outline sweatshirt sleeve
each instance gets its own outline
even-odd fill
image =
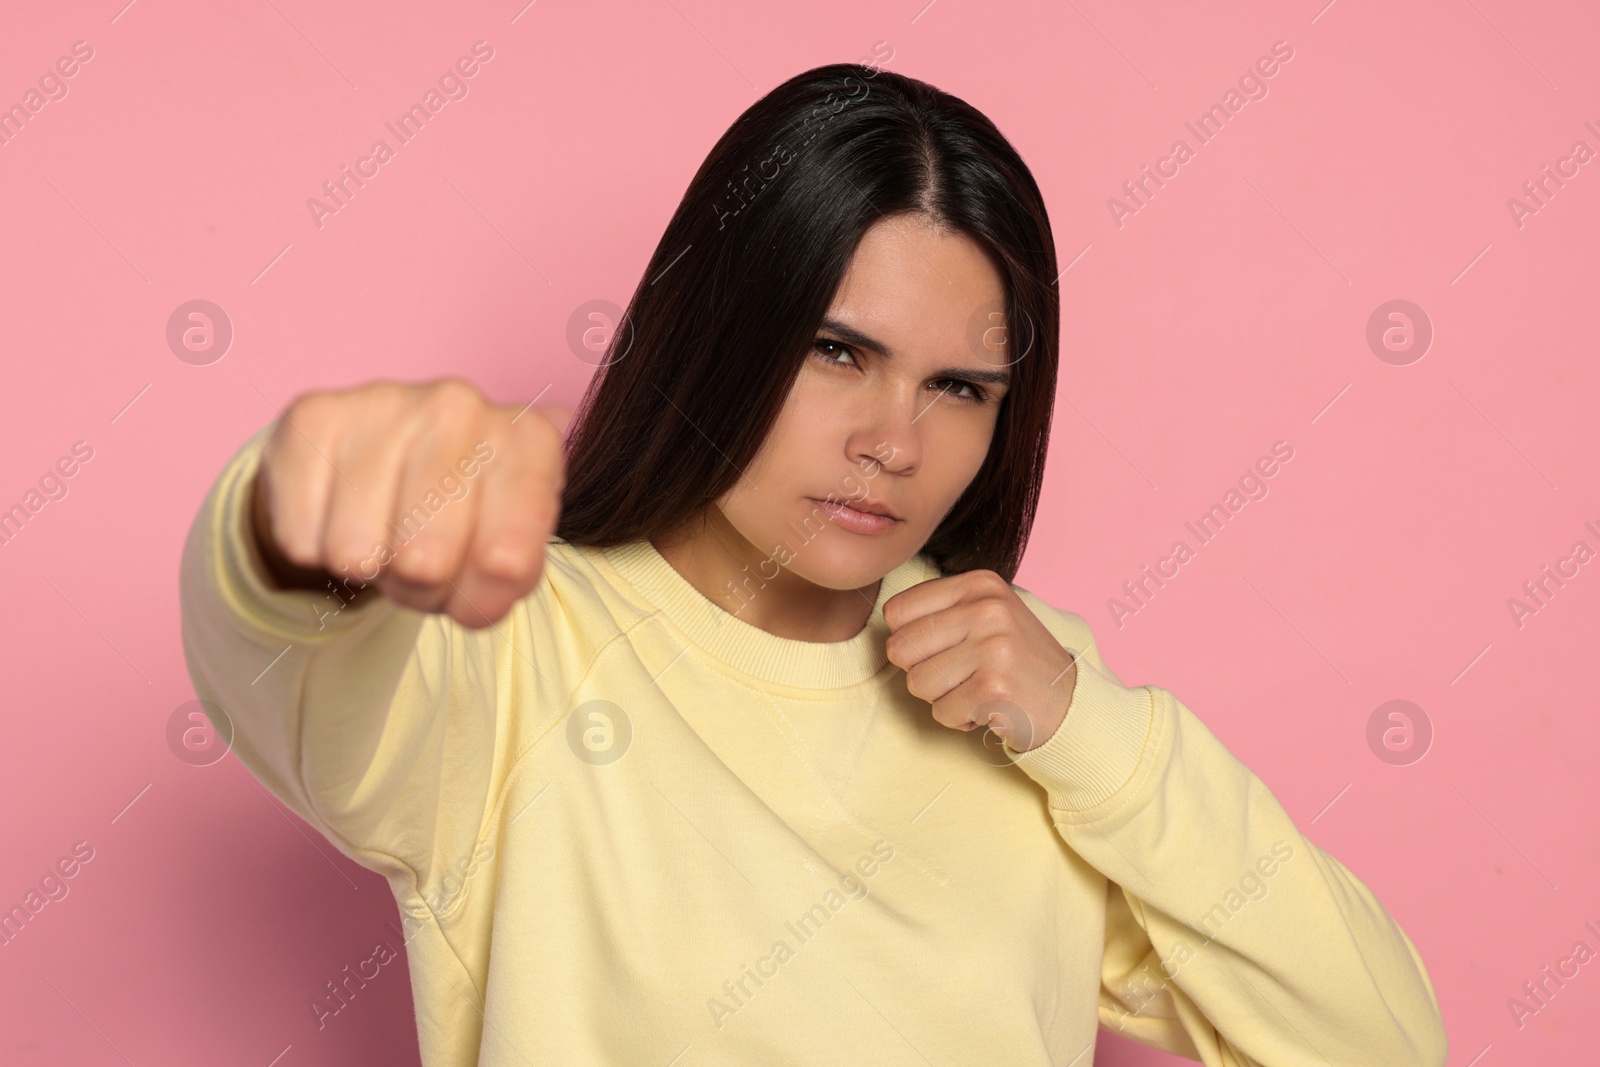
[[[473,851],[494,781],[510,707],[506,683],[514,671],[513,630],[525,617],[515,611],[493,627],[473,631],[442,615],[415,612],[374,594],[348,607],[334,592],[279,589],[268,576],[251,528],[249,505],[254,476],[273,423],[253,434],[226,465],[191,524],[180,564],[181,630],[187,670],[205,712],[224,738],[232,729],[231,752],[269,791],[356,863],[385,875],[394,887],[428,898],[452,866]]]
[[[1174,695],[1153,685],[1126,688],[1102,661],[1086,620],[1016,590],[1064,646],[1078,654],[1078,673],[1068,714],[1051,738],[1025,753],[1005,752],[1046,791],[1051,820],[1066,844],[1109,879],[1099,1012],[1101,1025],[1150,1046],[1218,1067],[1384,1064],[1443,1067],[1448,1043],[1432,982],[1414,945],[1366,886],[1338,861],[1303,837],[1269,789]]]

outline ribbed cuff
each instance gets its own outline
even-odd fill
[[[251,635],[270,643],[316,644],[347,632],[370,617],[396,606],[385,598],[369,595],[353,605],[346,602],[359,585],[353,580],[347,590],[342,583],[322,591],[279,588],[272,580],[255,538],[250,508],[254,477],[273,424],[269,424],[252,435],[228,463],[205,506],[208,512],[203,516],[208,543],[203,546],[206,580],[234,620]]]
[[[1154,699],[1147,687],[1125,688],[1096,671],[1082,654],[1078,656],[1074,691],[1068,713],[1048,741],[1024,753],[1015,753],[1007,746],[1002,746],[1009,759],[1047,789],[1051,806],[1062,810],[1083,811],[1110,798],[1132,779],[1139,765],[1154,719]]]

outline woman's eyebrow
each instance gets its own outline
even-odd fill
[[[845,343],[865,350],[891,361],[896,358],[892,349],[884,343],[834,318],[825,317],[820,324],[820,329],[835,334]],[[977,367],[953,367],[935,371],[936,377],[955,377],[978,383],[1009,387],[1012,377],[1009,370]]]

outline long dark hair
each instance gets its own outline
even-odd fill
[[[990,120],[965,102],[918,79],[857,64],[837,63],[814,68],[781,84],[744,111],[710,150],[674,213],[578,407],[566,448],[567,472],[556,535],[573,544],[605,547],[657,536],[701,515],[751,463],[775,421],[864,232],[883,217],[914,212],[975,240],[989,254],[1007,293],[1003,312],[1013,381],[1002,401],[988,457],[923,549],[946,574],[986,568],[1012,581],[1030,534],[1042,481],[1056,383],[1059,310],[1054,243],[1043,198],[1027,166]]]

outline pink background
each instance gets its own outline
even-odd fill
[[[300,391],[378,378],[470,377],[499,402],[575,403],[593,369],[566,348],[567,316],[592,298],[624,302],[695,167],[742,108],[801,69],[893,49],[886,68],[926,79],[986,111],[1032,166],[1050,207],[1062,267],[1063,372],[1045,505],[1018,583],[1086,616],[1122,679],[1169,688],[1270,786],[1304,831],[1366,881],[1420,947],[1442,1000],[1455,1065],[1566,1064],[1591,1056],[1600,1026],[1600,964],[1590,964],[1519,1030],[1505,1003],[1600,923],[1594,760],[1600,738],[1590,673],[1600,620],[1600,562],[1590,562],[1519,629],[1506,602],[1581,540],[1600,550],[1600,483],[1593,454],[1599,159],[1518,226],[1506,202],[1580,141],[1600,151],[1600,13],[1580,3],[1033,3],[607,3],[213,3],[21,5],[0,35],[0,106],[19,100],[80,39],[94,55],[0,152],[0,315],[7,387],[0,394],[0,510],[18,502],[81,439],[94,456],[0,553],[7,709],[0,758],[0,904],[9,909],[80,839],[95,855],[0,955],[0,1063],[54,1065],[417,1062],[405,971],[389,967],[319,1033],[308,1002],[382,938],[399,945],[389,890],[289,815],[231,758],[200,768],[176,759],[165,738],[173,710],[193,698],[179,646],[176,571],[184,531],[226,457]],[[305,202],[356,159],[478,39],[495,49],[468,87],[319,230]],[[1117,623],[1106,604],[1206,511],[1281,439],[1294,457],[1139,613]],[[1424,358],[1401,367],[1379,359],[1365,341],[1368,316],[1393,298],[1420,305],[1436,333]],[[203,367],[179,360],[165,339],[168,316],[192,298],[219,304],[235,329],[227,354]],[[1420,706],[1435,734],[1420,761],[1384,763],[1366,741],[1373,710],[1398,697]],[[1183,129],[1280,40],[1295,53],[1209,145]],[[1106,204],[1182,136],[1196,155],[1120,228]],[[1180,1063],[1102,1031],[1098,1064]]]

